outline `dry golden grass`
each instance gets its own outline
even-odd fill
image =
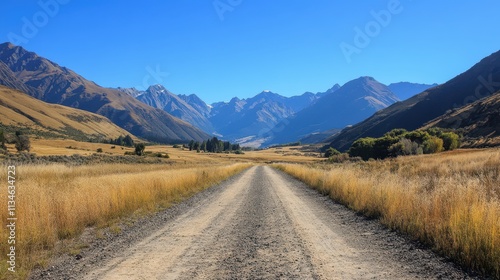
[[[219,165],[208,167],[179,168],[178,166],[152,165],[109,165],[69,167],[61,165],[33,166],[26,165],[17,167],[17,196],[16,200],[17,210],[17,239],[16,243],[17,269],[16,277],[25,278],[30,270],[35,266],[45,264],[47,253],[51,251],[58,241],[76,236],[82,232],[85,227],[94,226],[106,226],[117,219],[139,212],[143,213],[153,212],[168,206],[237,173],[248,167],[248,164]],[[6,254],[1,254],[0,259],[0,279],[8,279],[13,275],[7,271]],[[8,252],[6,242],[8,233],[5,227],[0,227],[0,234],[0,252]],[[0,174],[0,182],[7,182],[5,167]],[[0,205],[7,205],[7,197],[3,194],[0,198]],[[0,211],[2,222],[7,220],[7,211]]]
[[[465,267],[500,279],[500,151],[495,149],[476,151],[459,151],[437,155],[408,157],[399,158],[392,160],[340,165],[320,165],[310,166],[286,164],[276,166],[321,192],[357,211],[373,217],[379,217],[384,224],[407,234],[430,245],[437,251],[452,258]]]
[[[255,162],[259,163],[272,162],[297,162],[310,163],[323,160],[318,153],[306,153],[301,151],[296,147],[273,148],[259,151],[246,151],[245,154],[228,154],[196,153],[196,151],[189,151],[188,149],[174,148],[170,145],[155,145],[146,147],[146,151],[166,153],[170,155],[170,162],[193,164],[201,162],[207,163],[236,162]],[[57,139],[53,140],[47,139],[31,139],[32,148],[32,152],[40,156],[53,155],[71,155],[75,154],[88,155],[95,153],[98,148],[101,148],[105,154],[118,155],[123,155],[125,151],[131,152],[135,149],[108,144],[81,142],[73,140],[65,140]],[[15,153],[15,149],[12,145],[8,145],[10,153]]]

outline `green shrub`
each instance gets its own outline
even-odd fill
[[[324,157],[329,158],[336,155],[340,155],[341,153],[337,150],[332,147],[331,147],[325,152]]]
[[[422,154],[423,150],[421,146],[417,143],[410,140],[406,138],[401,138],[398,143],[391,145],[389,149],[389,152],[391,156],[396,156],[415,155]]]
[[[352,145],[349,150],[348,153],[351,157],[360,157],[364,160],[368,160],[369,158],[373,158],[375,142],[376,138],[362,138],[357,140],[352,144]]]
[[[425,131],[417,130],[415,131],[411,131],[404,135],[405,138],[410,139],[410,140],[419,144],[423,144],[426,140],[430,139],[431,135]]]
[[[443,141],[443,146],[446,151],[448,151],[456,149],[460,147],[460,138],[456,133],[450,132],[445,132],[447,133],[442,133],[440,137]]]
[[[402,136],[408,133],[409,132],[405,129],[399,128],[398,129],[394,129],[389,132],[388,132],[383,136],[387,137],[394,138],[401,136]]]
[[[443,145],[443,140],[440,138],[433,136],[431,136],[428,140],[424,141],[423,145],[423,152],[426,154],[431,154],[440,152],[444,150]]]
[[[102,148],[98,148],[96,151],[98,152],[96,153],[102,153],[103,151],[103,149]]]

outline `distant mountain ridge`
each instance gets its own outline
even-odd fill
[[[315,93],[307,92],[299,96],[285,97],[270,91],[264,91],[252,97],[244,99],[234,98],[227,102],[218,102],[208,105],[195,94],[187,95],[176,95],[161,85],[154,85],[143,91],[132,88],[117,88],[121,91],[153,107],[161,109],[204,130],[205,132],[234,141],[239,141],[243,138],[253,138],[268,131],[281,120],[292,115],[316,102],[324,93]],[[339,88],[338,84],[326,91],[332,92]]]
[[[216,131],[225,137],[236,140],[243,144],[254,141],[259,138],[270,131],[281,121],[299,112],[313,104],[321,97],[321,93],[317,94],[307,92],[299,96],[285,97],[270,91],[264,91],[251,98],[244,99],[234,98],[227,102],[220,102],[212,104],[210,121],[214,124]],[[252,145],[259,146],[260,142]],[[329,90],[334,91],[335,87]]]
[[[101,87],[93,82],[89,81],[67,68],[60,66],[21,47],[17,47],[9,43],[0,44],[0,59],[12,72],[17,82],[15,88],[27,93],[37,98],[50,103],[60,104],[96,113],[106,117],[119,126],[133,134],[152,141],[165,142],[172,142],[207,139],[209,135],[188,123],[180,120],[159,109],[155,109],[118,90]],[[21,84],[25,85],[28,89],[22,87]]]
[[[338,129],[355,124],[371,115],[378,110],[385,108],[400,100],[390,90],[388,87],[380,83],[371,77],[361,77],[345,84],[337,90],[327,94],[321,98],[321,102],[317,102],[301,111],[294,116],[283,121],[279,126],[269,133],[265,145],[295,141],[305,137],[313,133],[317,133],[334,129]]]

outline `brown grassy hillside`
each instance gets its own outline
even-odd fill
[[[0,125],[12,128],[28,129],[31,133],[35,134],[85,140],[96,139],[100,138],[107,139],[129,134],[128,132],[114,124],[105,117],[92,113],[81,110],[63,106],[51,104],[41,101],[19,91],[2,86],[0,86]]]

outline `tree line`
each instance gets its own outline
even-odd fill
[[[384,159],[390,157],[394,157],[408,155],[429,154],[452,150],[460,147],[460,136],[456,133],[435,128],[431,128],[426,130],[422,130],[408,131],[404,129],[395,129],[386,133],[383,137],[377,138],[360,138],[353,143],[348,151],[349,157],[360,157],[364,160],[372,159]]]
[[[125,135],[127,136],[119,136],[118,138],[114,139],[109,139],[109,141],[104,142],[106,143],[113,144],[115,145],[129,147],[134,147],[135,145],[135,144],[131,136],[129,135]]]
[[[233,144],[228,141],[224,141],[220,140],[216,137],[201,142],[192,140],[184,147],[187,148],[191,151],[195,150],[198,152],[204,151],[203,152],[219,153],[226,152],[241,152],[241,148],[239,144]]]

